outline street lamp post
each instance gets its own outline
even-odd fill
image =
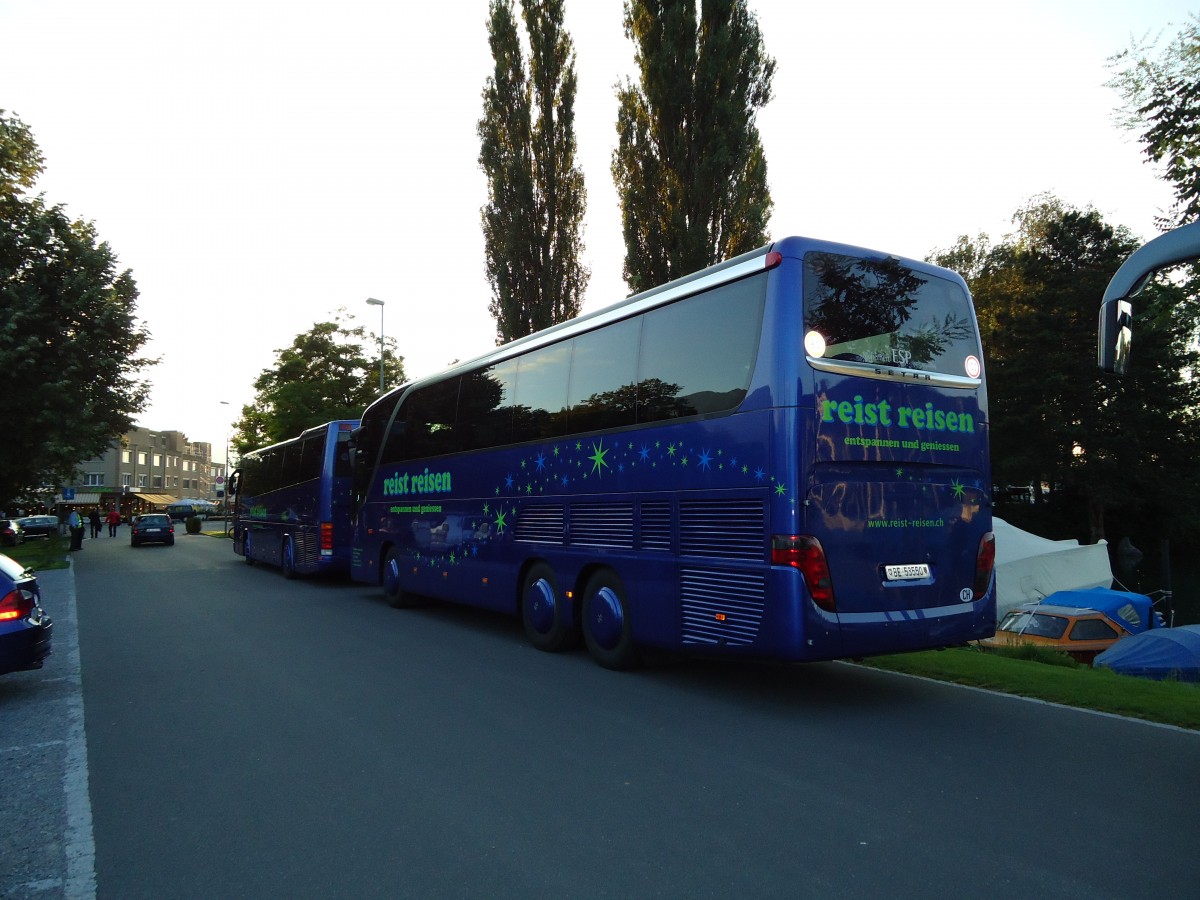
[[[366,304],[380,307],[381,323],[380,334],[379,338],[380,344],[380,395],[382,396],[384,392],[384,308],[385,304],[384,301],[373,298],[367,298]]]
[[[229,493],[229,428],[226,424],[225,433],[225,443],[223,473],[224,480],[223,484],[222,497],[223,503],[220,505],[224,513],[224,530],[226,535],[228,535],[230,526],[229,505],[230,500]],[[228,406],[231,404],[227,401],[218,401],[220,405]]]

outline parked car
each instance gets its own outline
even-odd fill
[[[46,515],[35,515],[21,518],[17,520],[21,526],[26,539],[37,537],[51,538],[59,533],[59,520],[56,516]]]
[[[35,573],[5,555],[0,554],[0,674],[40,668],[51,651],[52,622],[40,607],[40,593]]]
[[[12,519],[0,519],[0,545],[14,547],[24,542],[24,532],[18,520]]]
[[[131,532],[131,546],[154,542],[174,545],[174,528],[170,516],[164,513],[149,513],[133,518]]]

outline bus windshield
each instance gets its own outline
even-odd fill
[[[946,279],[915,271],[894,258],[873,259],[825,252],[807,253],[804,263],[805,347],[810,359],[824,359],[974,378],[979,376],[978,343],[969,298],[960,285]]]

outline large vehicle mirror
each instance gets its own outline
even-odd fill
[[[1101,307],[1099,327],[1098,354],[1098,365],[1104,371],[1124,376],[1128,368],[1133,332],[1132,304],[1126,299],[1105,302]]]
[[[1097,356],[1099,368],[1122,376],[1127,371],[1132,343],[1132,304],[1130,299],[1142,289],[1156,272],[1182,263],[1200,259],[1200,221],[1174,229],[1150,241],[1137,250],[1124,262],[1113,276],[1102,299],[1097,337]]]

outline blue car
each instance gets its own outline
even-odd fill
[[[40,593],[36,576],[32,571],[5,555],[0,554],[0,675],[12,672],[41,668],[45,659],[51,652],[52,621],[40,607]]]

